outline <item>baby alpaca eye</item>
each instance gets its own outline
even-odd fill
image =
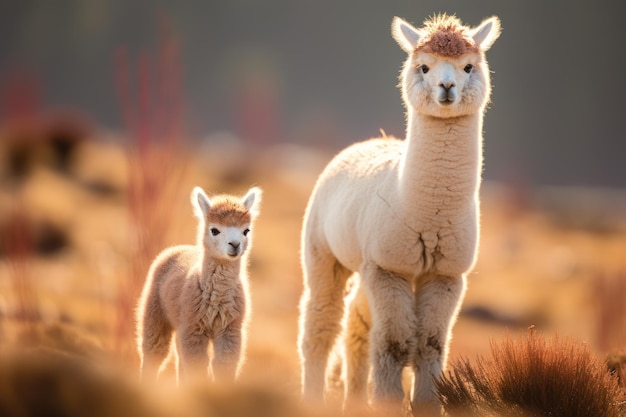
[[[473,69],[473,65],[472,64],[468,64],[464,67],[464,71],[469,74],[472,70]]]
[[[423,64],[419,66],[418,69],[422,74],[424,74],[428,73],[429,69],[429,67],[427,65]]]
[[[243,232],[243,235],[246,236],[249,234],[250,230],[251,229],[246,228]]]
[[[216,236],[220,234],[220,231],[216,228],[211,228],[210,231],[213,236]]]

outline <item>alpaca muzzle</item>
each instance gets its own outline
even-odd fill
[[[242,251],[242,247],[240,242],[237,242],[233,241],[228,243],[227,251],[228,255],[232,257],[236,257],[240,255]]]
[[[449,105],[455,102],[457,97],[457,93],[456,84],[452,82],[441,82],[438,86],[438,100],[440,104],[445,105]]]

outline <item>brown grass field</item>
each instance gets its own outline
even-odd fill
[[[299,236],[305,204],[318,174],[333,153],[287,145],[260,148],[239,144],[152,146],[147,150],[129,149],[115,140],[100,139],[82,141],[68,168],[59,171],[44,152],[34,151],[28,173],[16,176],[2,168],[0,187],[0,415],[174,415],[245,416],[329,415],[326,411],[307,408],[298,399],[300,373],[297,352],[298,306],[302,288],[299,260]],[[450,362],[490,355],[491,343],[524,335],[530,325],[545,336],[557,334],[583,344],[600,360],[626,346],[626,213],[620,193],[583,190],[536,189],[485,183],[482,189],[482,236],[478,263],[470,275],[468,291],[451,346]],[[132,311],[152,256],[168,245],[194,242],[195,223],[188,195],[195,184],[210,192],[244,193],[251,185],[259,185],[265,192],[249,261],[253,315],[249,330],[247,357],[238,388],[210,385],[187,390],[172,389],[171,372],[166,371],[164,385],[142,387],[137,383],[138,357],[134,344]]]

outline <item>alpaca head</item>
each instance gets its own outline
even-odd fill
[[[401,47],[408,55],[401,77],[401,86],[404,101],[408,108],[425,115],[442,118],[457,117],[481,111],[489,100],[490,90],[489,68],[485,59],[485,53],[493,44],[500,34],[500,20],[494,16],[484,20],[478,27],[472,28],[465,26],[454,16],[440,15],[427,20],[422,28],[417,29],[402,19],[395,17],[392,24],[392,35]]]
[[[258,214],[262,191],[256,187],[251,188],[244,197],[240,198],[225,195],[209,198],[200,187],[195,187],[191,194],[191,200],[195,213],[199,220],[198,237],[198,243],[203,245],[205,252],[214,259],[232,261],[239,259],[247,249],[251,236],[251,224]]]

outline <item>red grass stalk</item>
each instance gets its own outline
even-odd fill
[[[566,340],[556,337],[549,341],[531,331],[527,336],[516,342],[507,336],[501,343],[492,343],[492,361],[479,357],[473,365],[468,359],[457,360],[448,374],[438,384],[439,395],[445,410],[453,417],[462,416],[518,416],[583,417],[592,416],[617,417],[626,415],[625,397],[616,380],[591,353],[587,345]]]
[[[26,210],[19,192],[20,183],[16,183],[15,197],[9,220],[0,237],[0,242],[8,259],[10,279],[15,298],[15,309],[11,315],[24,326],[24,331],[28,332],[32,330],[34,322],[41,320],[41,314],[37,292],[32,282],[30,271],[28,264],[34,253],[31,231],[31,224],[26,214]],[[17,141],[27,140],[31,131],[37,128],[36,119],[41,106],[41,87],[38,77],[21,69],[16,69],[3,79],[0,88],[0,116],[2,124],[12,134],[4,139],[8,140],[17,139]],[[6,315],[0,312],[0,320],[6,320]],[[16,161],[8,161],[10,165],[14,165]]]
[[[27,332],[33,323],[41,320],[41,315],[37,293],[33,284],[28,266],[28,263],[33,254],[33,246],[29,226],[29,222],[25,214],[24,208],[20,198],[16,198],[16,202],[13,215],[10,223],[5,231],[4,242],[10,267],[12,287],[16,298],[16,308],[13,316],[25,326]]]
[[[137,99],[132,98],[128,53],[125,49],[119,51],[117,57],[117,89],[123,118],[131,139],[129,154],[128,208],[134,233],[130,275],[118,283],[118,317],[115,338],[117,352],[126,357],[134,345],[134,309],[151,260],[163,248],[170,221],[171,202],[176,196],[176,184],[181,173],[175,157],[182,155],[178,147],[181,136],[182,104],[180,86],[180,57],[178,44],[169,31],[165,35],[162,23],[155,79],[151,70],[152,66],[149,54],[145,52],[139,55],[137,62]]]

